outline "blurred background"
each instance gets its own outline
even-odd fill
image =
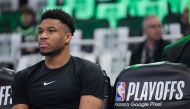
[[[38,45],[36,41],[37,35],[36,28],[40,20],[40,16],[46,9],[61,8],[73,16],[76,22],[76,31],[71,44],[71,55],[78,56],[90,60],[101,65],[106,71],[110,77],[113,85],[115,78],[122,69],[129,66],[131,53],[139,43],[145,40],[145,37],[142,31],[142,22],[145,17],[152,15],[158,16],[162,24],[163,39],[173,42],[190,33],[190,27],[187,20],[188,18],[188,10],[187,6],[190,2],[187,0],[0,0],[0,68],[4,68],[4,67],[13,69],[17,71],[25,68],[43,59],[43,57],[39,55]]]

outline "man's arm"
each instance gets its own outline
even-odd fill
[[[14,105],[11,109],[29,109],[28,105],[24,104],[18,104]]]
[[[103,101],[100,99],[91,95],[85,95],[81,96],[80,100],[80,104],[79,109],[101,109],[102,107]]]
[[[19,71],[21,72],[17,72],[16,75],[15,75],[11,85],[12,89],[12,95],[11,93],[12,97],[12,108],[10,109],[29,109],[28,103],[27,94],[25,87],[25,85],[26,81],[24,77],[26,76],[22,75],[26,72]]]

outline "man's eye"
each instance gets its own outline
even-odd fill
[[[51,32],[55,32],[57,30],[51,29],[47,31]]]
[[[42,32],[42,30],[39,30],[38,33],[41,34]]]

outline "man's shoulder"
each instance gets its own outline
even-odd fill
[[[78,57],[73,57],[74,63],[76,69],[81,70],[82,69],[83,70],[92,69],[90,70],[95,69],[93,70],[97,69],[101,69],[101,67],[97,64],[88,60]]]
[[[186,36],[181,39],[180,39],[177,41],[168,45],[164,48],[164,51],[169,51],[167,52],[172,51],[178,51],[181,47],[185,46],[183,45],[190,41],[190,35],[189,35],[187,36]]]
[[[82,66],[87,65],[98,65],[86,59],[74,56],[72,56],[75,63]]]
[[[16,74],[18,75],[22,75],[26,74],[26,75],[30,73],[30,72],[34,72],[33,71],[38,69],[44,62],[44,60],[41,61],[31,66],[17,72]]]

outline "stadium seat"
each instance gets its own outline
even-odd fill
[[[74,37],[73,35],[72,40],[70,45],[70,49],[71,53],[79,53],[81,49],[81,45],[79,44],[82,40],[82,31],[78,29],[76,31],[75,29]]]
[[[108,28],[109,26],[108,21],[104,19],[100,20],[96,19],[90,19],[88,20],[76,20],[76,28],[82,30],[82,39],[93,39],[93,33],[95,29],[100,28]]]
[[[20,15],[19,11],[4,11],[6,12],[1,12],[0,15],[0,22],[1,28],[0,29],[0,33],[6,33],[15,31],[15,30],[17,26],[20,22]],[[12,19],[14,16],[14,20]]]
[[[120,27],[124,26],[129,28],[129,36],[142,36],[143,35],[142,30],[142,24],[144,17],[129,17],[120,19],[119,18],[118,25]]]
[[[117,76],[119,71],[123,69],[123,67],[129,65],[130,56],[131,52],[128,49],[128,43],[124,41],[128,40],[128,28],[126,27],[121,27],[116,29],[104,28],[100,29],[96,29],[94,33],[94,40],[96,44],[94,51],[96,53],[100,53],[98,54],[99,58],[99,64],[101,65],[103,69],[105,69],[107,73],[111,80],[111,85],[113,85],[116,77]],[[100,54],[102,55],[99,55]]]
[[[124,52],[127,51],[127,43],[123,42],[123,41],[127,40],[128,36],[129,36],[128,33],[128,28],[126,27],[120,27],[116,29],[104,28],[100,28],[95,30],[94,33],[94,40],[97,45],[94,50],[99,52],[103,52],[98,50],[100,50],[111,51],[114,49],[119,50],[120,50]]]
[[[38,62],[44,59],[44,57],[39,54],[30,54],[32,55],[27,55],[20,57],[18,61],[18,65],[16,67],[16,71],[22,70],[32,65],[33,65]]]
[[[16,33],[8,33],[10,34],[6,33],[8,34],[0,34],[0,58],[1,56],[0,61],[2,63],[10,63],[11,65],[11,62],[14,66],[15,67],[17,63],[18,59],[20,56],[20,51],[21,39],[21,35]]]
[[[117,75],[118,77],[119,71],[120,71],[126,66],[128,66],[130,61],[131,53],[132,52],[128,51],[124,54],[116,55],[115,53],[109,52],[105,52],[100,55],[102,56],[99,56],[99,63],[102,68],[105,69],[105,70],[110,78],[111,82],[111,86],[114,86],[114,82],[115,82]]]
[[[163,18],[163,24],[177,23],[181,22],[180,21],[181,14],[177,14],[169,13],[168,15]]]
[[[75,0],[67,0],[61,1],[63,0],[58,1],[54,0],[47,0],[47,2],[44,8],[43,7],[43,11],[50,9],[59,8],[67,12],[68,14],[73,15],[73,11],[75,3]]]
[[[108,28],[109,26],[109,25],[107,20],[103,20],[102,18],[102,20],[94,19],[91,19],[87,20],[76,20],[76,28],[81,30],[82,32],[82,39],[92,39],[94,38],[93,33],[94,35],[94,30],[98,28]],[[90,53],[93,52],[93,46],[91,45],[82,45],[82,51]]]
[[[170,24],[169,25],[169,33],[172,34],[181,34],[181,25],[178,23],[172,23]]]
[[[172,63],[163,61],[163,62],[152,63],[148,64],[139,64],[128,67],[125,69],[121,71],[121,72],[118,76],[115,83],[114,88],[112,100],[112,107],[115,109],[189,109],[190,105],[190,68],[183,64],[177,63]]]
[[[76,19],[85,20],[90,19],[95,16],[92,15],[94,15],[95,7],[95,0],[76,0],[75,3],[76,4],[74,10],[75,14],[74,12],[74,15]]]
[[[170,7],[170,11],[173,13],[181,13],[183,10],[188,4],[187,5],[188,1],[189,0],[181,0],[183,1],[179,0],[168,0],[168,3]]]
[[[102,54],[99,58],[99,64],[107,73],[107,74],[110,78],[110,80],[112,80],[112,76],[113,77],[111,73],[112,71],[112,67],[113,61],[112,63],[113,57],[114,56],[110,53],[109,52]],[[111,84],[113,85],[113,81]]]
[[[8,11],[15,11],[19,9],[19,0],[0,0],[0,8],[1,12]]]
[[[126,4],[118,3],[101,3],[103,4],[98,4],[97,7],[96,15],[96,19],[106,19],[109,23],[109,27],[112,28],[116,28],[118,26],[117,21],[118,23],[118,19],[120,19],[125,18],[127,13],[127,9]]]

